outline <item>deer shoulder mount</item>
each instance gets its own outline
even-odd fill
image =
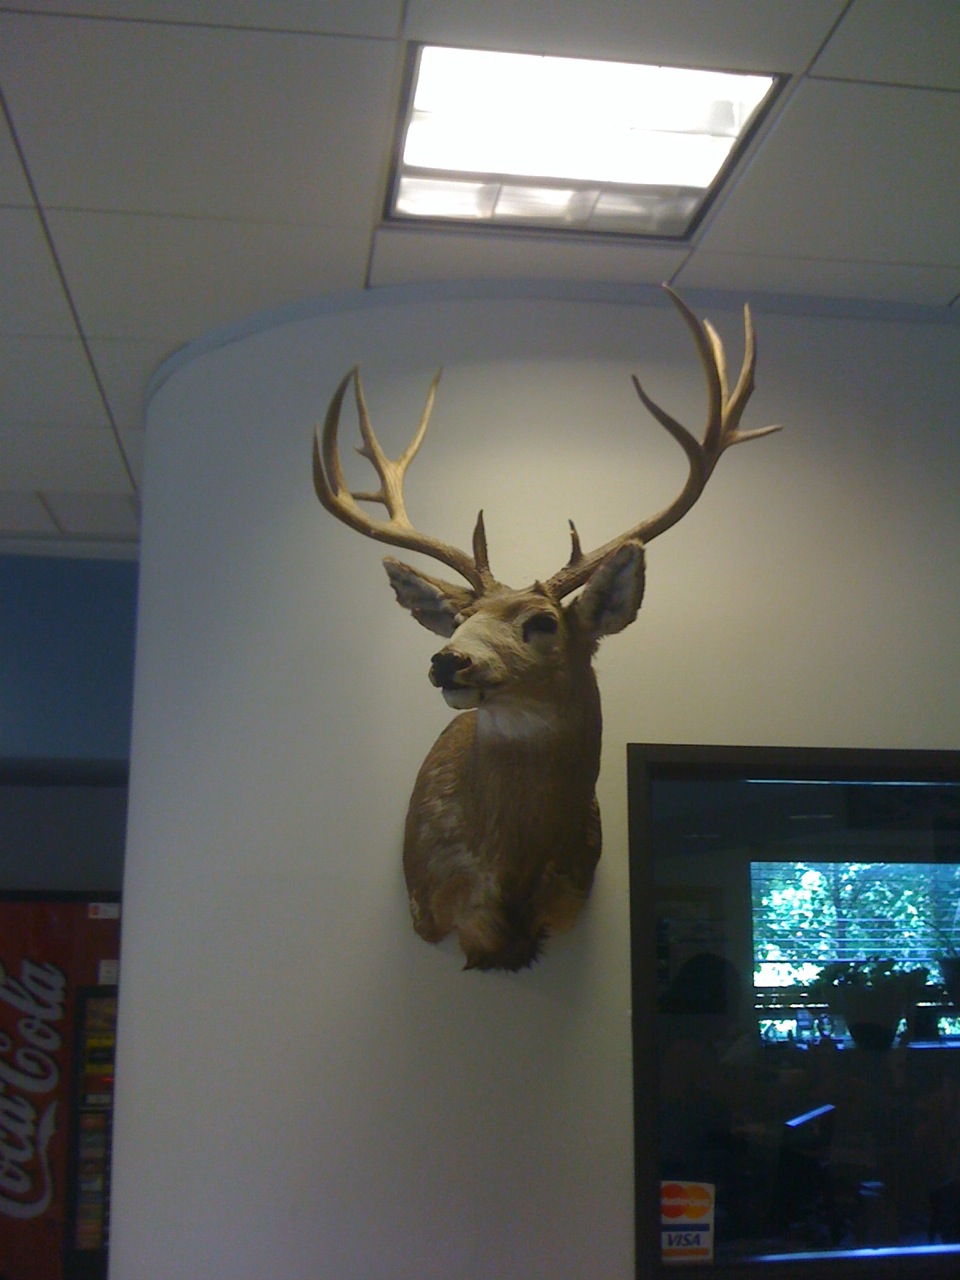
[[[338,386],[314,443],[314,485],[321,504],[339,520],[368,537],[429,556],[460,575],[465,584],[453,584],[388,557],[383,563],[400,604],[421,624],[447,641],[432,657],[428,679],[459,714],[440,735],[419,770],[406,817],[403,862],[414,928],[424,940],[436,944],[456,929],[468,968],[517,970],[534,963],[549,935],[570,929],[589,894],[601,848],[601,823],[595,791],[600,759],[602,709],[591,660],[601,638],[621,631],[635,619],[644,593],[644,545],[677,523],[698,499],[725,448],[778,430],[775,426],[741,432],[739,423],[754,386],[756,347],[749,308],[745,306],[745,354],[736,385],[729,390],[723,344],[708,321],[700,322],[678,295],[666,289],[692,335],[705,372],[710,407],[701,441],[650,399],[635,376],[633,382],[642,404],[683,448],[690,470],[680,493],[665,509],[587,554],[571,521],[572,550],[567,564],[547,579],[517,591],[495,580],[490,569],[482,511],[477,518],[470,554],[413,528],[407,516],[402,491],[405,472],[424,439],[440,374],[433,379],[419,427],[400,459],[387,459],[371,427],[358,368],[351,369]],[[376,491],[352,492],[345,483],[337,441],[342,402],[352,382],[362,443],[357,451],[373,465],[380,482]],[[381,504],[388,518],[372,517],[359,503]]]

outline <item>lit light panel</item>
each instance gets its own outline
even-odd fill
[[[776,94],[778,76],[704,71],[604,61],[424,46],[418,50],[388,209],[390,217],[546,227],[682,238],[694,225],[745,138]]]

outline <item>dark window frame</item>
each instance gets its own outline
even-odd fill
[[[863,782],[960,782],[960,752],[911,750],[627,744],[630,870],[631,966],[633,1026],[636,1275],[640,1278],[678,1276],[677,1266],[664,1264],[660,1255],[658,1090],[656,1038],[651,1033],[657,1022],[657,969],[654,855],[652,840],[651,786],[655,780],[738,780],[753,778]],[[835,1275],[846,1280],[878,1280],[883,1277],[911,1280],[945,1280],[956,1275],[960,1264],[960,1246],[938,1246],[925,1251],[895,1252],[872,1251],[858,1256],[754,1259],[733,1263],[687,1264],[678,1269],[686,1277],[716,1280],[739,1280],[758,1272],[786,1280]]]

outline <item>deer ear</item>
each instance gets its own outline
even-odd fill
[[[643,597],[645,573],[644,548],[640,542],[633,540],[623,544],[596,569],[581,594],[571,606],[586,629],[597,639],[603,636],[620,632],[636,618]]]
[[[383,563],[399,603],[422,625],[432,632],[447,638],[452,636],[458,625],[461,613],[475,602],[476,596],[471,589],[451,584],[422,573],[388,556]]]

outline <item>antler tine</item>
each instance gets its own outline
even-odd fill
[[[381,481],[381,489],[375,493],[357,493],[352,496],[361,501],[377,501],[383,503],[392,518],[408,523],[402,493],[402,485],[405,472],[418,451],[426,433],[432,412],[437,386],[443,370],[438,371],[431,382],[418,428],[407,447],[395,462],[387,458],[376,437],[371,424],[358,367],[355,379],[355,397],[359,426],[363,444],[357,447],[357,452],[373,464]]]
[[[724,450],[733,445],[769,434],[781,429],[775,425],[744,432],[739,430],[740,420],[754,387],[756,356],[755,333],[749,307],[744,307],[744,357],[734,390],[729,390],[726,356],[721,338],[708,321],[700,321],[681,298],[669,286],[663,285],[692,336],[704,370],[708,397],[707,423],[701,441],[648,396],[638,379],[633,377],[634,386],[643,405],[681,446],[688,460],[688,476],[678,496],[661,511],[588,554],[583,554],[576,538],[569,563],[550,579],[546,586],[560,599],[583,584],[599,564],[625,542],[635,540],[646,543],[676,524],[697,501]]]
[[[472,538],[473,557],[478,571],[484,581],[492,583],[493,579],[490,573],[488,552],[483,512],[482,509],[478,514]]]
[[[663,285],[665,290],[678,310],[693,338],[704,371],[708,394],[708,412],[702,447],[706,453],[716,449],[722,434],[726,381],[726,359],[721,340],[708,322],[701,322],[683,300],[669,286]],[[634,377],[635,387],[640,385]],[[641,397],[646,405],[646,397]]]
[[[314,487],[321,504],[343,523],[364,535],[389,544],[425,554],[445,564],[459,574],[481,595],[494,584],[489,566],[481,512],[473,538],[474,556],[417,530],[409,522],[403,499],[403,482],[406,470],[418,451],[426,433],[441,372],[436,374],[430,386],[420,423],[411,441],[398,459],[392,460],[385,454],[373,430],[365,400],[358,366],[354,366],[342,379],[329,404],[322,429],[315,432],[313,452]],[[338,433],[343,401],[352,380],[354,387],[359,426],[362,443],[356,451],[373,465],[380,482],[378,490],[351,492],[344,477],[338,442]],[[378,519],[362,509],[358,502],[375,502],[385,506],[389,519]]]

